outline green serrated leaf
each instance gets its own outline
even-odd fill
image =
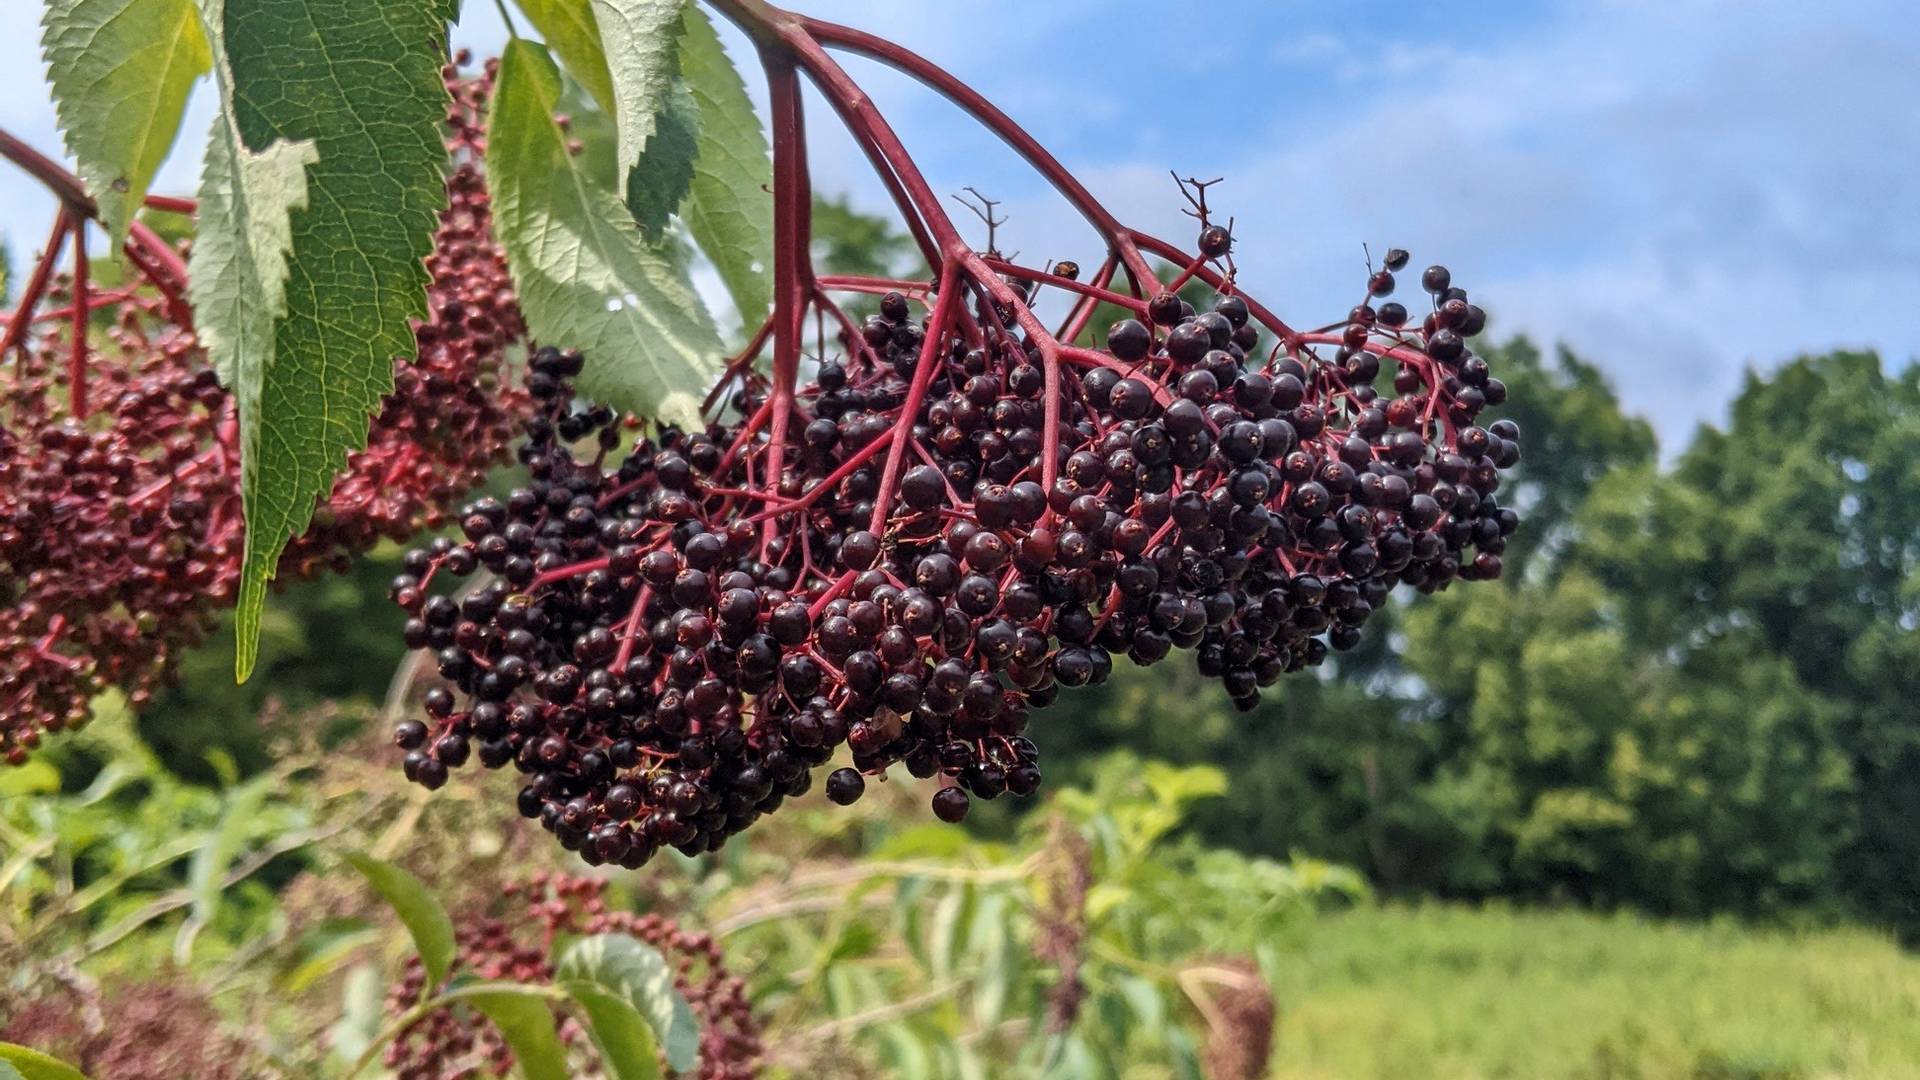
[[[696,105],[685,86],[675,83],[663,100],[657,123],[640,160],[627,177],[627,204],[647,244],[658,246],[667,240],[673,216],[687,197],[693,180],[698,143]]]
[[[625,175],[637,164],[655,128],[655,119],[674,76],[675,29],[683,0],[590,0],[611,82],[617,130],[619,174]]]
[[[668,1066],[677,1072],[688,1072],[696,1061],[699,1044],[698,1024],[686,999],[673,984],[672,969],[658,950],[628,935],[604,934],[583,938],[569,947],[556,963],[554,982],[581,1003],[592,1020],[593,1033],[618,1080],[633,1080],[658,1075],[652,1045],[655,1038],[663,1049]],[[651,1039],[644,1030],[637,1037],[633,1029],[640,1024],[651,1030]]]
[[[617,107],[612,80],[591,0],[517,0],[518,6],[576,81],[580,83],[598,106],[610,116],[615,114]]]
[[[10,1043],[0,1043],[0,1063],[11,1070],[22,1080],[86,1080],[86,1076],[77,1069],[55,1058],[30,1048]]]
[[[259,436],[251,464],[243,469],[247,546],[237,601],[236,675],[244,680],[255,665],[266,584],[289,537],[304,529],[349,454],[365,446],[370,415],[392,386],[392,361],[413,351],[412,323],[426,315],[426,256],[444,193],[445,152],[440,132],[447,97],[440,76],[454,0],[353,4],[321,0],[200,0],[222,77],[223,107],[242,149],[263,156],[284,144],[311,143],[316,158],[306,163],[306,201],[289,212],[284,310],[273,320],[272,345],[260,367],[258,388],[236,385],[238,404],[257,401]],[[242,363],[234,368],[241,383],[251,374]]]
[[[5,1061],[0,1061],[0,1080],[24,1080],[22,1074],[11,1064]]]
[[[455,931],[451,920],[443,905],[418,879],[401,868],[359,852],[347,852],[342,857],[362,875],[394,910],[410,933],[429,977],[428,986],[437,986],[444,980],[453,963],[455,952]]]
[[[209,140],[199,192],[200,228],[190,256],[189,295],[196,317],[196,329],[223,384],[237,396],[243,470],[258,464],[259,392],[272,344],[274,320],[284,313],[286,257],[291,245],[289,213],[307,201],[305,168],[318,158],[312,143],[277,143],[258,156],[245,149],[224,116],[216,117]]]
[[[64,139],[109,234],[116,246],[144,201],[152,179],[174,144],[191,87],[210,67],[211,53],[192,0],[48,0],[43,19],[43,52]]]
[[[499,67],[489,136],[488,165],[497,234],[505,246],[530,333],[535,340],[579,348],[589,359],[579,381],[585,393],[611,406],[671,423],[699,424],[699,399],[721,372],[723,345],[683,270],[644,242],[617,195],[596,184],[566,148],[566,138],[552,120],[563,87],[557,69],[543,47],[524,40],[509,41]]]
[[[679,71],[697,109],[698,146],[689,196],[681,213],[691,234],[715,266],[749,332],[765,318],[771,304],[772,238],[771,162],[766,136],[740,75],[706,15],[696,5],[688,4],[682,17],[679,50]]]
[[[490,989],[466,992],[459,996],[487,1017],[499,1031],[511,1049],[517,1066],[525,1080],[569,1080],[565,1049],[555,1030],[555,1018],[547,996],[533,991],[508,988]]]

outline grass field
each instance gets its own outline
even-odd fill
[[[1575,913],[1528,913],[1433,906],[1366,909],[1318,920],[1305,930],[1276,989],[1281,1011],[1273,1075],[1284,1078],[1594,1078],[1598,1080],[1788,1080],[1792,1078],[1920,1078],[1920,958],[1867,931],[1769,931],[1729,924],[1691,925]]]

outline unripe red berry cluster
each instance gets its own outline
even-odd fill
[[[622,933],[656,947],[673,967],[675,986],[687,1000],[699,1024],[701,1038],[696,1076],[700,1080],[745,1080],[755,1075],[763,1044],[741,981],[729,973],[720,947],[710,935],[686,931],[666,916],[610,910],[605,902],[605,881],[567,875],[538,873],[503,888],[504,901],[516,909],[502,916],[467,920],[456,932],[458,951],[452,975],[535,984],[549,984],[554,974],[552,951],[561,937]],[[385,1064],[401,1080],[461,1080],[472,1077],[513,1075],[513,1054],[497,1030],[482,1018],[450,1007],[434,1010],[400,1034],[385,1053]],[[403,1015],[432,991],[418,957],[410,959],[403,977],[389,993],[385,1007],[390,1017]],[[570,1018],[560,1025],[561,1038],[583,1063],[570,1075],[600,1077],[582,1028]]]
[[[737,419],[628,446],[613,411],[573,401],[571,381],[591,358],[547,348],[534,356],[529,386],[544,405],[521,452],[532,480],[503,501],[486,498],[462,510],[463,537],[413,551],[393,588],[412,648],[433,650],[444,682],[396,733],[410,778],[436,788],[469,759],[525,774],[519,807],[589,861],[640,866],[662,847],[708,851],[813,784],[813,772],[845,744],[853,763],[825,778],[828,797],[845,804],[895,762],[919,777],[945,776],[932,801],[940,819],[959,821],[972,799],[1032,793],[1041,778],[1025,726],[1061,689],[1104,681],[1117,653],[1148,665],[1183,647],[1247,709],[1263,687],[1357,643],[1362,625],[1398,585],[1431,592],[1457,579],[1493,578],[1515,515],[1496,500],[1500,470],[1518,460],[1515,426],[1474,422],[1506,392],[1465,342],[1485,321],[1439,266],[1422,275],[1432,308],[1416,318],[1386,297],[1407,255],[1396,250],[1326,347],[1301,338],[1262,352],[1247,300],[1227,288],[1202,311],[1165,292],[1110,329],[1105,350],[1074,350],[1075,369],[1051,388],[1035,341],[983,295],[968,319],[915,318],[910,299],[896,292],[795,395],[791,423],[767,423],[773,389],[751,376],[733,398]],[[456,597],[433,587],[487,572]]]
[[[98,310],[90,343],[87,393],[103,406],[82,416],[71,411],[64,360],[73,346],[65,320],[29,342],[10,378],[0,376],[0,716],[0,757],[18,764],[46,733],[85,722],[90,697],[114,687],[142,705],[173,671],[179,652],[202,640],[237,588],[243,547],[239,455],[233,403],[168,295],[143,287]],[[457,159],[429,265],[431,317],[416,329],[417,355],[394,364],[395,389],[371,424],[368,447],[353,457],[306,533],[290,543],[281,563],[282,578],[342,570],[382,538],[405,539],[443,522],[446,510],[503,461],[529,401],[507,372],[508,347],[525,335],[502,255],[491,235],[488,199],[477,163],[490,77],[466,79],[450,68],[449,146]],[[57,288],[49,302],[73,300]]]
[[[117,982],[103,992],[89,984],[41,979],[26,992],[15,986],[0,994],[0,1041],[22,1045],[49,1054],[101,1080],[174,1080],[189,1076],[199,1080],[249,1080],[260,1075],[260,1055],[243,1040],[225,1032],[220,1015],[204,993],[179,977],[164,976],[137,982]]]

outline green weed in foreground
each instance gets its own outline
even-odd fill
[[[1687,925],[1578,913],[1527,913],[1428,906],[1362,909],[1313,921],[1275,973],[1281,1016],[1272,1076],[1291,1079],[1368,1077],[1761,1080],[1920,1077],[1920,957],[1904,954],[1891,941],[1865,931],[1775,932],[1731,925]]]

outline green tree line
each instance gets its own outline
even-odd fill
[[[1576,902],[1673,914],[1816,912],[1866,917],[1920,936],[1920,633],[1920,366],[1891,374],[1876,355],[1848,352],[1804,357],[1747,378],[1724,427],[1705,426],[1664,466],[1650,425],[1624,411],[1600,363],[1517,339],[1489,352],[1508,385],[1526,456],[1502,499],[1524,509],[1502,589],[1453,592],[1388,615],[1323,680],[1290,683],[1253,714],[1241,715],[1191,673],[1126,671],[1099,691],[1064,700],[1037,736],[1056,762],[1122,741],[1163,759],[1225,762],[1233,796],[1201,830],[1261,851],[1295,850],[1360,866],[1389,892]]]

